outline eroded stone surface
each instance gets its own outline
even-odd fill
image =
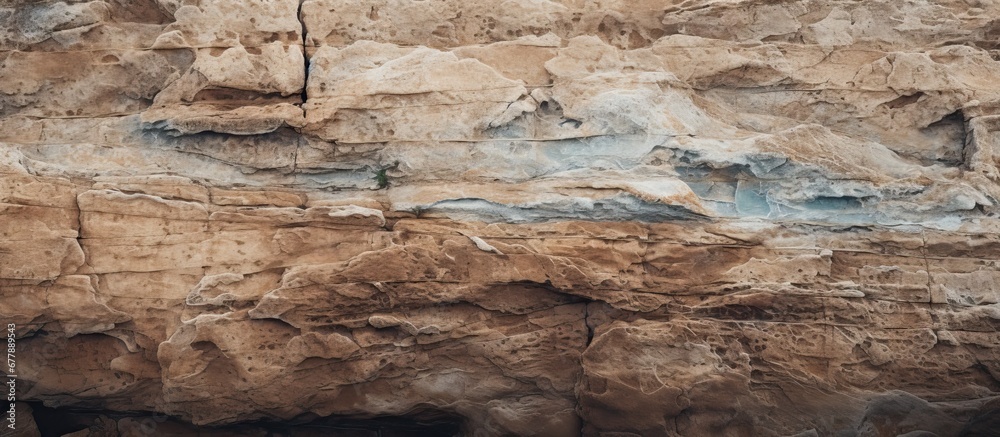
[[[473,2],[452,0],[50,1],[0,0],[0,317],[18,326],[18,395],[23,435],[137,435],[264,435],[281,425],[289,435],[378,435],[429,432],[475,435],[782,435],[995,435],[1000,388],[1000,279],[997,201],[1000,197],[999,3],[994,1],[852,2],[831,0],[702,2],[580,1]]]

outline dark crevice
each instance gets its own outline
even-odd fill
[[[310,62],[308,52],[306,48],[307,40],[307,30],[302,13],[302,6],[305,0],[300,0],[297,12],[297,18],[300,23],[301,29],[301,46],[304,62],[304,80],[302,85],[301,100],[301,108],[303,112],[303,117],[305,117],[305,105],[308,99],[307,92]]]
[[[91,435],[117,435],[123,424],[132,429],[137,429],[146,435],[197,435],[205,437],[217,436],[252,435],[274,437],[303,437],[320,435],[372,437],[387,436],[408,436],[449,437],[462,435],[464,423],[460,417],[437,410],[417,410],[405,416],[362,418],[320,417],[313,414],[306,414],[284,421],[261,420],[221,426],[197,426],[177,418],[158,413],[145,411],[118,411],[61,407],[57,408],[48,407],[40,402],[28,402],[41,437],[56,437],[83,430],[89,430]]]
[[[965,165],[968,142],[968,136],[964,114],[962,110],[957,110],[943,117],[939,120],[922,129],[922,133],[930,137],[938,138],[940,142],[949,145],[941,149],[930,163],[925,159],[923,164],[941,164],[956,167]]]
[[[594,337],[594,327],[591,323],[590,318],[590,308],[592,301],[586,305],[585,310],[584,320],[587,330],[587,334],[586,347],[588,347],[592,344]]]
[[[924,93],[919,91],[913,94],[901,96],[885,104],[891,109],[895,109],[910,105],[918,102],[920,98],[924,96]]]

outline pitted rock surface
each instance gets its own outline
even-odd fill
[[[0,319],[18,327],[17,435],[128,436],[144,435],[795,436],[1000,436],[1000,2],[993,0],[473,1],[451,0],[0,0]]]

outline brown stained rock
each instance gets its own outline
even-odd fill
[[[0,0],[0,324],[15,324],[18,435],[387,436],[395,435],[546,436],[996,436],[1000,385],[1000,220],[999,4],[989,1],[674,1],[146,0]]]

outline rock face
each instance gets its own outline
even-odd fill
[[[469,1],[464,0],[0,0],[0,318],[16,326],[18,435],[128,436],[147,435],[792,436],[967,436],[1000,434],[1000,2],[995,0]]]

